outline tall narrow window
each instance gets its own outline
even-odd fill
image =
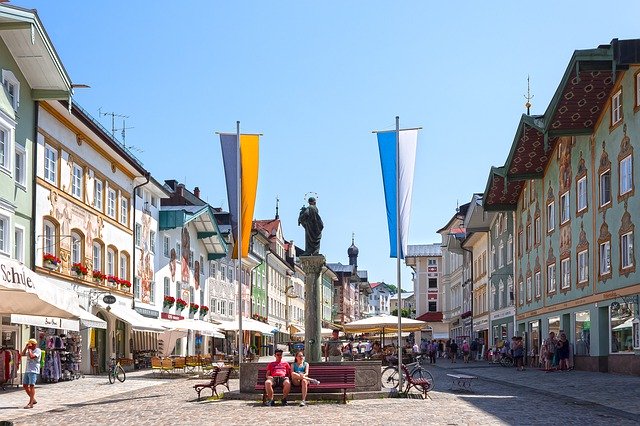
[[[555,228],[555,202],[551,201],[547,206],[547,232],[552,232]]]
[[[81,263],[82,257],[82,239],[80,235],[76,232],[72,232],[71,237],[71,255],[72,263]]]
[[[94,182],[94,203],[93,203],[95,208],[101,211],[103,210],[103,185],[102,181],[95,179]]]
[[[82,197],[82,191],[83,171],[82,167],[74,163],[73,167],[72,186],[71,191],[73,196],[80,198]]]
[[[138,223],[136,223],[135,226],[135,232],[134,236],[135,240],[135,244],[137,247],[141,247],[142,241],[142,225]]]
[[[512,262],[513,258],[513,240],[512,235],[509,235],[507,245],[507,264],[509,264]]]
[[[156,238],[156,232],[154,231],[150,231],[149,236],[149,249],[151,253],[155,254]]]
[[[17,111],[19,107],[20,99],[20,82],[12,71],[7,69],[2,69],[2,84],[8,97],[10,103],[14,110]]]
[[[23,146],[16,143],[15,146],[15,181],[23,187],[26,186],[26,152]]]
[[[530,301],[532,298],[532,277],[530,276],[529,275],[526,279],[526,297],[527,301]]]
[[[622,235],[620,245],[621,243],[621,261],[622,269],[628,268],[633,266],[634,261],[633,256],[633,232],[631,232],[626,234]]]
[[[600,266],[600,275],[606,275],[611,272],[610,251],[610,241],[606,241],[601,243],[599,248],[600,254],[599,252]]]
[[[93,241],[93,269],[98,271],[102,271],[103,269],[103,263],[102,246],[97,241]]]
[[[618,90],[612,97],[611,102],[611,124],[612,126],[616,124],[621,121],[623,116],[622,113],[622,90]]]
[[[589,251],[585,250],[578,253],[578,282],[582,283],[588,281],[588,252]]]
[[[181,260],[181,246],[180,242],[176,242],[175,248],[176,254],[176,258],[179,263]]]
[[[570,262],[570,258],[566,258],[561,261],[561,287],[562,289],[566,289],[570,288],[571,284],[571,275]]]
[[[10,165],[10,150],[11,144],[9,138],[9,130],[2,128],[0,128],[0,166],[5,169],[9,169]]]
[[[111,189],[107,189],[107,215],[112,218],[116,218],[116,194],[115,190]]]
[[[4,216],[0,216],[0,252],[4,253],[8,253],[10,249],[9,248],[9,218]]]
[[[119,278],[124,279],[128,279],[129,274],[128,265],[128,259],[126,255],[122,253],[120,255],[119,269],[120,268],[119,274]]]
[[[43,252],[46,254],[57,254],[57,245],[56,232],[56,228],[52,222],[45,220],[43,224]]]
[[[504,254],[503,256],[504,248],[504,243],[501,241],[499,245],[498,252],[498,265],[501,269],[504,265]]]
[[[556,291],[556,264],[554,263],[547,266],[547,293],[552,293]]]
[[[165,296],[169,296],[170,294],[170,281],[169,277],[164,277],[163,288],[164,297]]]
[[[13,252],[14,259],[20,262],[24,262],[24,229],[15,225],[14,232],[14,254]]]
[[[164,257],[169,258],[170,254],[170,237],[166,235],[163,235],[163,253]]]
[[[531,227],[531,223],[528,223],[526,227],[526,238],[527,250],[529,250],[533,247],[532,240],[533,237]]]
[[[570,205],[569,192],[565,192],[567,193],[562,194],[560,199],[561,215],[561,219],[560,223],[562,224],[570,220]]]
[[[534,220],[534,241],[536,245],[541,243],[541,221],[540,216],[536,216]]]
[[[107,275],[110,275],[115,276],[115,252],[111,249],[107,249],[107,266]]]
[[[609,169],[600,175],[600,191],[599,195],[600,199],[600,206],[604,206],[611,202],[611,173]]]
[[[123,225],[128,225],[128,199],[124,197],[121,197],[120,202],[120,223],[125,224]]]
[[[540,299],[541,295],[541,272],[539,271],[535,273],[534,277],[535,297]]]
[[[587,208],[587,181],[586,176],[578,180],[577,185],[577,211],[579,212]]]
[[[45,145],[44,173],[44,178],[49,182],[55,185],[57,184],[57,159],[58,155],[57,150],[48,145]]]
[[[633,176],[632,169],[632,159],[631,154],[620,161],[620,195],[626,194],[627,192],[631,191],[633,187],[632,176]]]

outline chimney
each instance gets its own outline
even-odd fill
[[[176,190],[177,195],[181,197],[184,197],[184,184],[178,184]]]
[[[200,191],[199,187],[195,187],[193,192],[195,196],[195,197],[200,198]]]

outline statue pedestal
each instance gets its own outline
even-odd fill
[[[321,255],[316,255],[312,256],[300,256],[301,266],[306,275],[305,280],[305,357],[308,362],[321,362],[322,347],[321,336],[321,323],[322,315],[321,310],[322,274],[322,270],[325,264],[325,257]]]

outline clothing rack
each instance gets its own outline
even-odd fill
[[[15,383],[20,381],[22,367],[21,364],[21,355],[19,351],[12,348],[0,347],[0,386],[4,391],[7,385],[12,386],[19,386],[21,383]]]

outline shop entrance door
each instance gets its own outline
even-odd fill
[[[2,341],[1,340],[0,345],[4,348],[10,349],[21,350],[20,343],[18,340],[19,327],[10,325],[0,325]]]
[[[95,344],[97,356],[97,363],[98,375],[105,371],[106,364],[107,336],[107,329],[94,329],[95,333]],[[102,313],[97,313],[96,316],[106,321],[106,319]]]

